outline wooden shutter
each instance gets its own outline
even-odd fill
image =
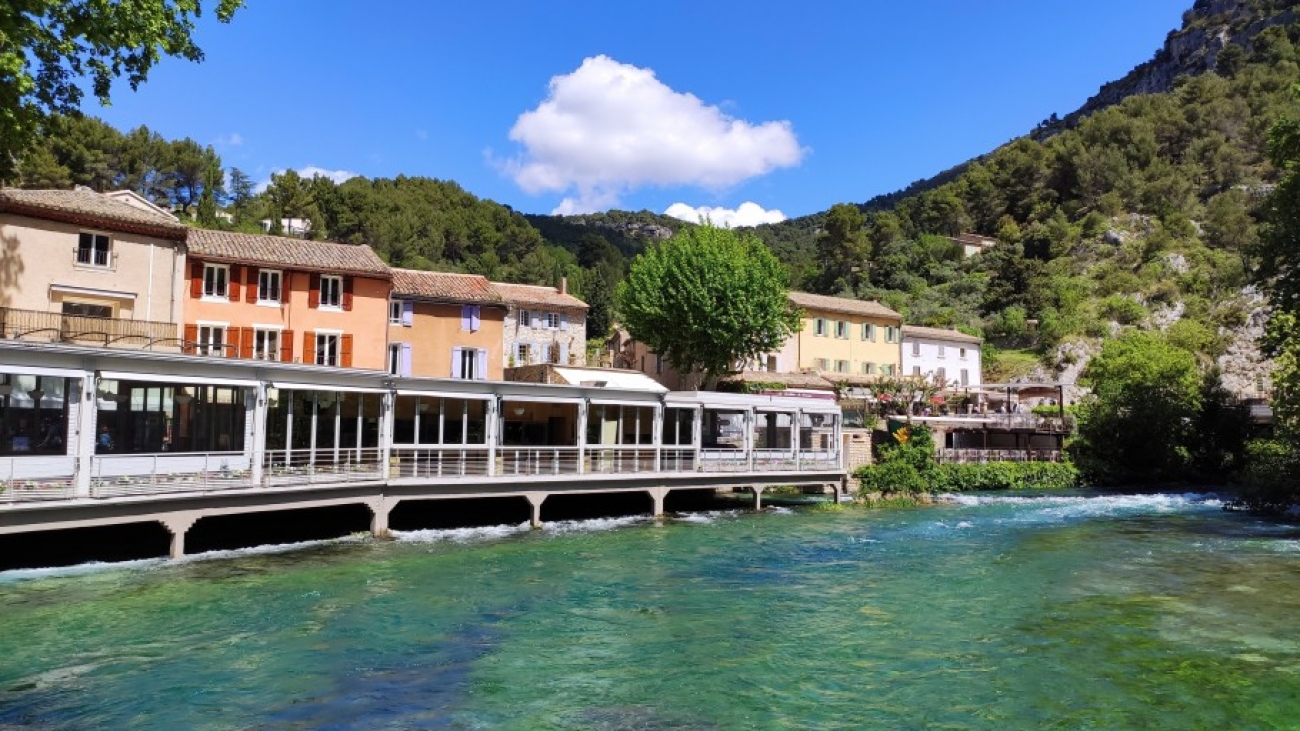
[[[244,328],[238,327],[227,327],[224,334],[223,346],[219,355],[228,358],[237,358],[243,334]]]
[[[402,301],[402,307],[401,324],[405,327],[409,327],[413,325],[414,307],[414,302],[410,301]]]
[[[254,354],[255,329],[251,327],[241,329],[243,330],[240,342],[240,350],[237,357],[244,358],[251,358]]]
[[[339,340],[340,344],[340,365],[345,368],[352,368],[352,357],[353,335],[349,334],[345,334],[340,336]]]
[[[258,298],[260,268],[249,266],[247,268],[248,274],[245,292],[246,296],[246,302],[251,303],[255,303]]]
[[[309,308],[314,309],[319,308],[320,304],[320,289],[321,279],[319,274],[314,273],[310,275],[309,304]]]
[[[282,362],[293,362],[294,344],[294,333],[291,329],[280,332],[279,346],[280,344],[280,358]]]
[[[463,378],[463,374],[461,367],[463,362],[462,357],[463,348],[459,347],[452,347],[452,359],[450,371],[450,377],[457,379]]]
[[[341,303],[343,311],[351,311],[353,307],[353,277],[345,275],[342,279],[342,288]]]
[[[398,375],[405,376],[412,376],[412,345],[408,343],[401,343],[400,347],[398,367]]]
[[[484,349],[478,349],[475,353],[475,359],[476,367],[475,380],[487,380],[487,351]]]
[[[481,327],[481,310],[479,305],[472,306],[470,315],[471,317],[471,332],[477,332]]]
[[[198,326],[194,324],[185,324],[183,332],[183,341],[182,348],[183,352],[192,354],[196,352],[195,348],[195,344],[198,338]]]
[[[244,272],[244,268],[242,265],[232,264],[229,269],[228,293],[230,302],[238,302],[241,298],[241,285]]]
[[[308,364],[315,364],[316,360],[316,352],[315,348],[316,340],[316,336],[315,331],[305,331],[303,341],[303,351],[302,362]]]
[[[190,294],[192,298],[200,298],[202,295],[203,287],[204,265],[201,261],[191,261],[190,266]]]
[[[462,305],[461,320],[461,331],[472,331],[472,326],[471,305]]]

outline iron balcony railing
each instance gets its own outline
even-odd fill
[[[0,307],[0,332],[6,339],[37,340],[63,342],[86,342],[104,345],[122,345],[145,348],[160,347],[178,349],[180,344],[177,323],[98,317]]]
[[[939,457],[941,462],[950,463],[1022,462],[1059,462],[1062,458],[1062,452],[1057,449],[946,449],[941,450]]]
[[[265,487],[343,483],[383,480],[382,450],[378,448],[315,448],[317,449],[268,450],[264,457],[262,482]]]

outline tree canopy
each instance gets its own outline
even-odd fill
[[[663,243],[650,247],[633,261],[626,279],[617,288],[616,299],[619,318],[631,336],[662,356],[681,374],[701,372],[710,380],[735,370],[737,364],[777,350],[800,325],[799,313],[791,308],[787,296],[787,272],[756,236],[707,224],[683,229]]]
[[[75,113],[83,96],[81,81],[88,78],[93,94],[104,104],[108,104],[113,81],[124,74],[132,88],[136,89],[163,55],[201,62],[204,54],[191,37],[195,21],[202,13],[202,0],[175,0],[171,2],[104,2],[97,0],[12,0],[0,17],[0,155],[0,180],[14,179],[18,154],[27,148],[50,113]],[[244,0],[218,0],[215,13],[220,21],[228,22]]]

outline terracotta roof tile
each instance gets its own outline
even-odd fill
[[[731,382],[746,383],[763,383],[780,384],[788,388],[796,388],[830,390],[834,390],[834,383],[819,373],[803,372],[795,373],[759,371],[744,371],[730,376],[723,380]]]
[[[187,241],[191,255],[200,258],[329,273],[342,273],[390,279],[390,269],[367,245],[354,245],[266,235],[257,235],[200,229],[191,229]]]
[[[462,302],[492,304],[504,304],[502,297],[492,283],[480,275],[400,269],[392,269],[394,289],[394,295],[448,302]]]
[[[511,304],[534,305],[572,310],[588,310],[588,305],[572,295],[562,294],[554,287],[514,284],[494,282],[493,286],[498,290],[506,302]]]
[[[83,224],[98,225],[108,229],[147,232],[175,240],[182,240],[189,228],[168,213],[149,210],[110,198],[87,188],[68,190],[29,190],[3,187],[0,191],[0,211]]]
[[[912,336],[919,338],[928,338],[951,341],[972,343],[977,345],[983,342],[981,338],[954,330],[907,325],[902,328],[904,337]]]
[[[809,309],[834,312],[846,314],[870,316],[895,319],[901,320],[901,315],[875,301],[868,301],[820,295],[796,291],[792,291],[787,294],[790,302],[799,307]]]

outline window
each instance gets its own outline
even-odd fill
[[[66,301],[62,303],[62,314],[72,316],[94,317],[101,318],[112,318],[114,314],[114,308],[110,305],[105,305],[77,302],[70,302]]]
[[[814,334],[817,336],[826,336],[828,333],[828,321],[823,318],[816,318],[814,322]]]
[[[846,321],[836,321],[835,326],[835,337],[842,339],[849,339],[849,323]]]
[[[254,328],[252,358],[257,360],[280,361],[280,331],[275,329],[264,329]]]
[[[452,355],[452,378],[467,380],[487,380],[487,350],[481,349],[454,347]]]
[[[281,289],[282,275],[279,270],[259,270],[258,281],[257,299],[258,303],[277,304],[281,303]]]
[[[968,370],[966,369],[960,369],[960,385],[964,387],[969,385]]]
[[[533,344],[527,343],[517,343],[515,347],[515,365],[525,365],[533,362],[537,354],[536,348]]]
[[[767,364],[766,362],[768,372],[778,372],[778,360],[777,356],[773,355],[769,355],[767,358]]]
[[[869,341],[874,342],[876,339],[876,330],[875,325],[868,323],[862,323],[861,338],[864,341]]]
[[[461,320],[461,331],[476,332],[481,328],[481,313],[479,305],[462,305]]]
[[[225,341],[226,327],[221,325],[198,325],[198,338],[196,346],[196,353],[203,355],[221,356],[225,355],[224,345]]]
[[[920,376],[922,375],[920,366],[913,366],[913,371],[912,375],[915,376]]]
[[[840,373],[849,373],[850,364],[848,360],[836,360],[835,365],[835,372]]]
[[[80,233],[76,256],[77,263],[90,266],[109,267],[111,260],[111,239],[108,235],[84,232]]]
[[[664,360],[662,355],[656,354],[655,371],[656,374],[662,374],[664,369]]]
[[[342,308],[343,280],[342,276],[328,275],[322,275],[320,278],[320,298],[319,303],[321,308]]]
[[[940,343],[937,347],[937,358],[945,358],[945,346]]]
[[[915,340],[912,344],[912,356],[916,357],[920,356],[921,352],[921,344]]]
[[[532,323],[532,313],[527,310],[520,310],[518,314],[518,325],[521,327],[530,327]]]
[[[402,344],[390,344],[388,347],[388,373],[394,375],[398,375],[400,371],[401,362]]]
[[[938,368],[936,372],[936,380],[940,386],[947,386],[946,372],[946,368]]]
[[[885,326],[885,338],[886,342],[891,343],[898,342],[900,328],[893,326]]]
[[[862,365],[862,371],[864,375],[876,375],[876,364],[871,362],[864,362]]]
[[[891,376],[895,375],[895,364],[882,364],[880,368],[882,375]]]
[[[401,324],[402,320],[402,302],[398,300],[391,300],[389,304],[389,324]]]
[[[228,292],[229,270],[228,266],[219,264],[204,264],[202,296],[205,298],[228,299]]]
[[[823,371],[830,371],[830,363],[829,359],[823,358],[819,358],[814,361],[815,369]]]
[[[558,313],[542,313],[541,318],[543,327],[554,330],[560,328],[560,317]]]
[[[316,334],[315,353],[315,365],[335,366],[339,364],[339,335],[332,333],[318,333]],[[325,277],[322,277],[322,301],[323,303],[324,285]]]

